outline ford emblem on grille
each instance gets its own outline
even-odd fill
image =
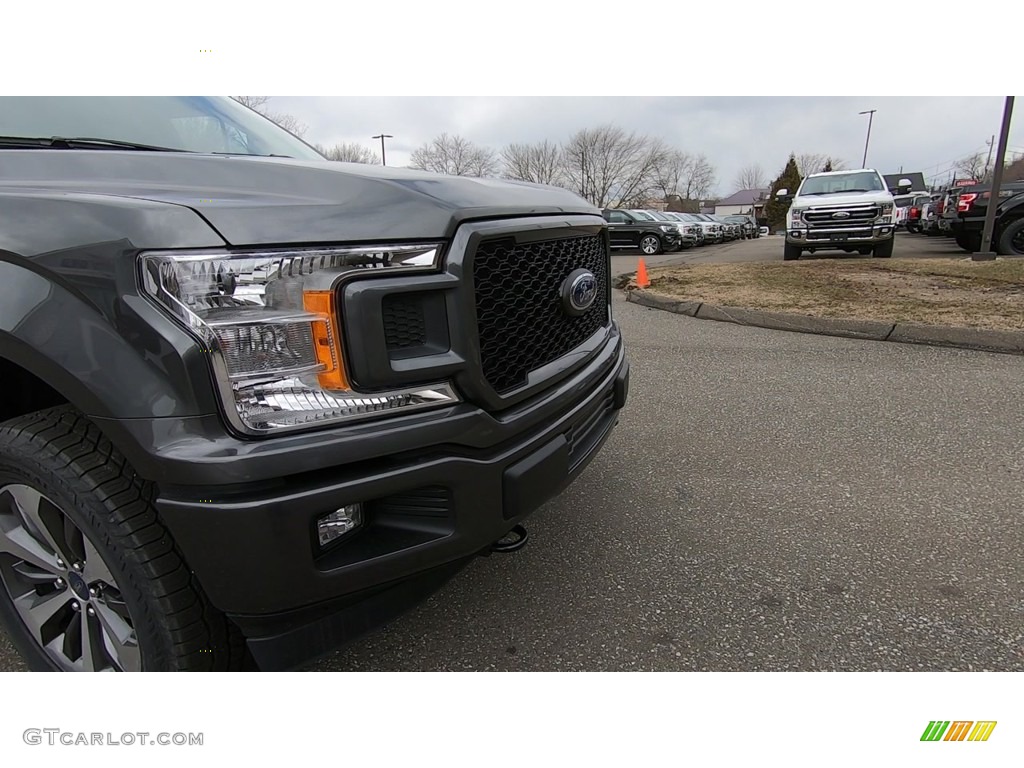
[[[846,211],[838,211],[832,214],[832,218],[837,219],[842,219],[850,217],[850,213]]]
[[[591,308],[597,298],[598,290],[598,281],[593,273],[585,269],[577,269],[570,274],[563,283],[561,290],[562,295],[563,307],[566,313],[572,315],[581,315]]]

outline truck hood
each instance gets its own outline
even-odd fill
[[[842,193],[823,195],[815,195],[799,196],[793,200],[793,207],[803,208],[812,207],[842,205],[851,205],[877,203],[881,204],[886,203],[893,204],[893,197],[886,192],[876,191],[866,192]]]
[[[4,151],[0,190],[71,195],[82,194],[141,199],[186,207],[198,213],[228,243],[235,246],[449,238],[465,220],[534,215],[585,214],[600,216],[600,211],[578,195],[559,188],[520,182],[439,175],[403,169],[327,161],[314,162],[277,158],[151,152],[54,150]]]

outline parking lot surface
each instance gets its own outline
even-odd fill
[[[316,664],[324,670],[1024,670],[1024,579],[1021,483],[1024,478],[1024,386],[1018,357],[788,333],[693,319],[627,304],[617,294],[615,312],[625,331],[633,370],[629,405],[609,443],[575,484],[529,519],[530,542],[522,552],[477,560],[432,599],[371,637]],[[6,639],[0,634],[0,671],[24,668]],[[774,243],[782,251],[779,237],[747,242],[750,247]]]
[[[733,263],[738,262],[783,260],[783,250],[784,238],[780,236],[764,236],[750,240],[741,240],[715,245],[709,245],[678,252],[666,253],[644,258],[647,267],[665,264],[698,263]],[[949,238],[918,235],[901,232],[897,234],[893,258],[964,258],[968,255]],[[615,250],[612,256],[614,275],[635,272],[641,254],[637,251]],[[866,258],[836,250],[803,255],[802,259],[831,258]]]

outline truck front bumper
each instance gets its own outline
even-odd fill
[[[474,413],[475,423],[486,425],[453,441],[444,431],[430,450],[408,450],[385,458],[302,473],[302,450],[286,459],[277,479],[260,477],[240,487],[162,488],[157,503],[162,518],[212,602],[239,626],[259,667],[269,670],[299,667],[377,627],[429,595],[475,556],[483,553],[538,507],[559,493],[581,473],[609,435],[628,396],[629,366],[618,333],[585,368],[531,401],[496,415]],[[333,545],[320,549],[315,522],[327,513],[355,503],[363,504],[364,526]],[[307,436],[313,447],[322,438]]]
[[[812,229],[795,227],[791,227],[787,230],[786,239],[787,243],[809,248],[841,248],[846,245],[872,245],[890,239],[894,236],[895,225],[891,223],[884,223],[855,228],[848,227],[842,228],[816,227]]]

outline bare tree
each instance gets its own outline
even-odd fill
[[[334,161],[368,164],[380,164],[380,159],[374,151],[356,142],[335,144],[329,148],[319,144],[314,144],[315,149],[328,159]]]
[[[984,154],[978,153],[957,161],[953,166],[958,175],[967,178],[982,181],[986,174],[986,158]]]
[[[695,200],[708,197],[716,181],[716,171],[714,166],[704,154],[691,156],[684,172],[681,188],[683,198],[687,200]]]
[[[260,113],[297,137],[302,137],[309,127],[289,113],[277,112],[269,109],[269,97],[263,96],[234,96],[233,98],[240,103]]]
[[[825,172],[834,171],[839,171],[846,170],[848,166],[847,162],[840,158],[829,157],[820,170]]]
[[[270,98],[266,96],[235,96],[234,99],[245,106],[262,113],[264,108]]]
[[[743,167],[738,173],[734,181],[737,190],[746,190],[763,189],[768,186],[769,181],[764,170],[757,162]]]
[[[611,125],[605,125],[590,129],[583,129],[574,134],[563,147],[564,168],[567,186],[599,207],[605,207],[614,201],[623,206],[646,198],[658,187],[658,169],[663,165],[670,150],[659,140],[634,133],[627,133],[621,128]]]
[[[480,177],[497,175],[501,165],[494,151],[486,147],[479,147],[463,137],[450,135],[444,133],[414,150],[411,156],[410,167],[444,174]]]
[[[803,153],[796,156],[796,161],[798,172],[803,179],[810,174],[821,172],[829,160],[829,156],[823,153]]]
[[[509,144],[502,151],[505,178],[542,184],[558,185],[564,181],[562,148],[546,140],[536,144]]]
[[[677,150],[671,150],[665,154],[663,160],[655,170],[654,183],[657,189],[665,199],[675,196],[680,196],[680,188],[689,168],[692,164],[692,158],[687,153]]]

